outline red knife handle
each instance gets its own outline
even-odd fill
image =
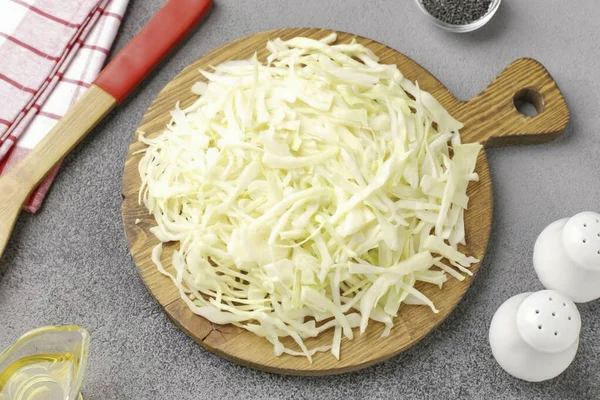
[[[152,18],[145,26],[115,57],[102,71],[94,83],[115,98],[119,103],[127,97],[159,62],[171,51],[208,12],[213,4],[213,0],[169,0]]]

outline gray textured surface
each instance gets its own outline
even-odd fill
[[[26,331],[45,324],[81,324],[91,331],[92,342],[84,393],[87,400],[130,399],[416,398],[600,399],[600,302],[581,305],[583,328],[579,354],[568,371],[554,381],[538,384],[523,383],[505,374],[493,359],[487,343],[487,328],[495,309],[508,297],[521,292],[541,289],[531,266],[532,247],[537,234],[551,221],[585,210],[600,210],[600,123],[598,93],[600,44],[598,40],[600,3],[553,0],[505,0],[496,17],[484,29],[463,36],[447,34],[428,24],[410,0],[288,0],[219,0],[206,22],[143,86],[68,157],[42,210],[36,215],[22,215],[0,266],[0,347],[4,347]],[[435,332],[405,354],[361,372],[336,377],[314,378],[284,377],[253,371],[230,363],[202,349],[166,319],[141,282],[130,259],[121,226],[120,191],[122,167],[130,137],[152,99],[177,72],[209,50],[241,36],[267,29],[298,26],[328,27],[373,38],[399,50],[428,68],[460,98],[469,98],[485,87],[506,64],[521,56],[532,56],[545,64],[564,92],[573,115],[566,136],[548,145],[489,150],[495,196],[495,223],[487,257],[475,282],[458,308]],[[116,48],[121,48],[161,5],[163,0],[132,0]]]

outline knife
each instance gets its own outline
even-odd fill
[[[213,0],[169,0],[103,70],[90,87],[40,143],[22,160],[0,179],[0,258],[3,253],[21,209],[30,194],[53,168],[116,106],[126,98],[158,64],[190,31],[207,13],[213,4]]]

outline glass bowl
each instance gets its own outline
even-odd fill
[[[49,326],[30,331],[17,340],[18,341],[0,355],[0,400],[20,399],[67,400],[82,400],[80,391],[86,367],[89,342],[89,334],[85,329],[79,326]]]
[[[485,25],[494,15],[500,6],[501,0],[492,0],[489,10],[479,19],[467,24],[460,25],[447,23],[433,16],[425,7],[422,0],[415,0],[416,4],[428,20],[437,26],[449,32],[462,33],[473,31]]]

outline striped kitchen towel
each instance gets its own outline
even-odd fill
[[[122,19],[129,0],[0,0],[0,175],[8,171],[42,140],[69,108],[88,88],[102,69]],[[58,165],[33,193],[24,206],[25,211],[37,212],[58,170]]]

